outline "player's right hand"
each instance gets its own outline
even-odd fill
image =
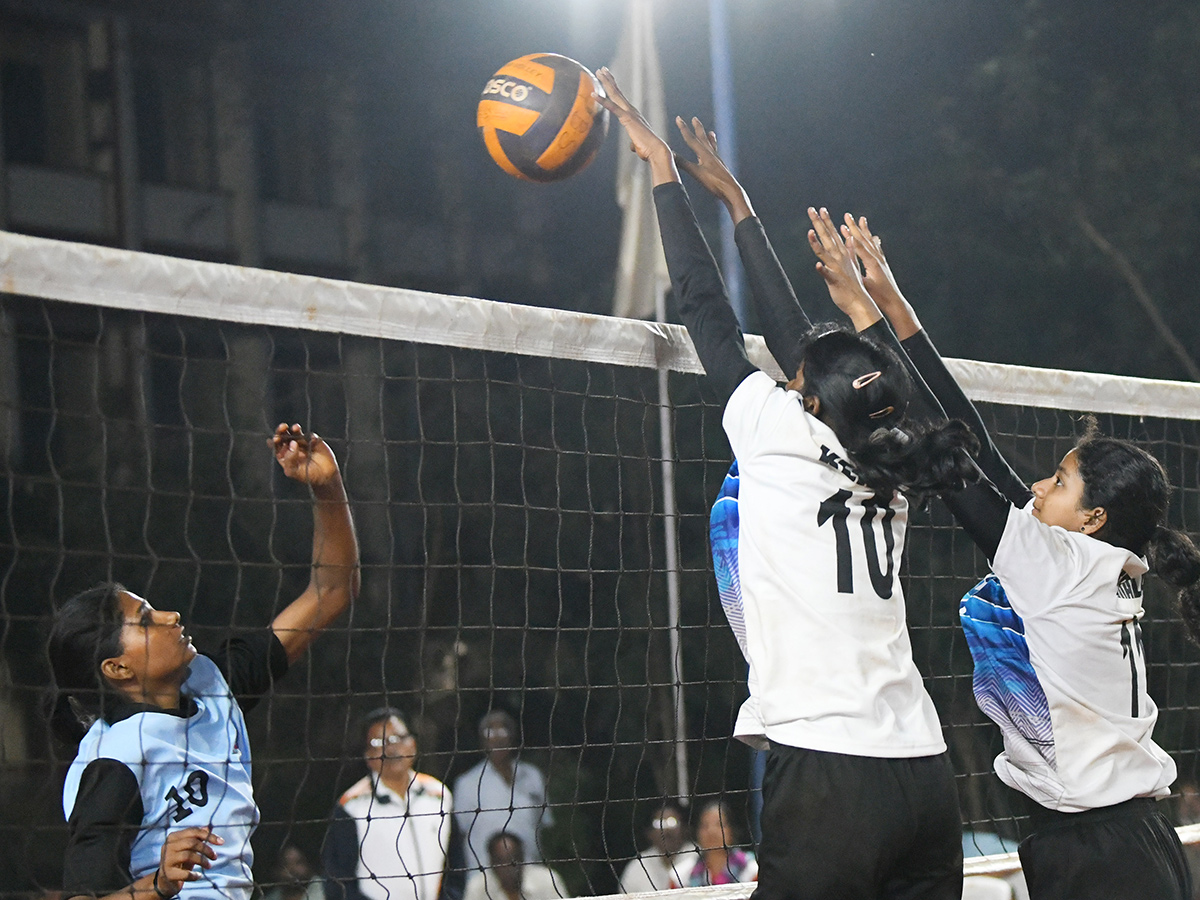
[[[203,875],[195,868],[209,869],[218,855],[212,845],[224,844],[224,840],[213,832],[210,827],[190,827],[169,833],[161,851],[160,866],[156,875],[156,883],[159,891],[168,896],[177,895],[186,882],[199,880]]]

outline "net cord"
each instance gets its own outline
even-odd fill
[[[704,372],[683,326],[430,293],[162,256],[140,252],[0,232],[0,291],[44,299],[253,324],[269,325],[527,355],[695,373]],[[977,401],[1079,411],[1200,420],[1200,384],[949,359],[947,364],[970,397]],[[753,362],[775,378],[785,380],[759,336],[747,336],[747,347]]]

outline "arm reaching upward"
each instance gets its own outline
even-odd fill
[[[965,421],[981,443],[977,460],[981,469],[1007,499],[1019,507],[1024,506],[1032,496],[1030,490],[1016,474],[993,442],[977,410],[950,373],[928,335],[922,328],[914,309],[901,292],[882,250],[882,240],[871,232],[865,216],[856,220],[846,213],[843,233],[854,240],[858,255],[863,264],[863,282],[868,292],[891,323],[914,367],[948,415]]]
[[[811,328],[811,322],[804,312],[759,220],[755,216],[747,193],[730,171],[718,153],[716,135],[706,130],[699,119],[692,117],[690,129],[680,117],[676,123],[686,143],[696,156],[695,163],[676,155],[676,163],[725,205],[735,226],[735,239],[747,276],[755,308],[768,348],[788,378],[795,378],[800,362],[799,352],[800,341]]]
[[[310,582],[304,592],[276,616],[271,627],[287,653],[289,664],[298,660],[320,632],[345,611],[358,592],[360,580],[357,540],[346,494],[336,459],[330,449],[316,434],[304,435],[299,425],[280,424],[271,440],[277,462],[289,478],[308,484],[312,492],[314,513],[312,564]]]
[[[757,370],[746,357],[742,334],[732,310],[715,260],[700,230],[676,169],[674,157],[665,141],[654,132],[623,94],[608,70],[603,68],[596,73],[609,96],[596,99],[616,117],[629,136],[631,150],[650,163],[661,237],[673,288],[683,320],[706,372],[718,389],[724,403],[746,376]]]

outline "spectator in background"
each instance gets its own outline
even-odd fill
[[[507,712],[495,710],[487,713],[478,726],[485,758],[457,779],[454,788],[456,824],[465,842],[466,865],[471,868],[482,869],[488,864],[488,841],[499,832],[506,832],[521,839],[528,861],[540,861],[543,857],[540,842],[542,828],[554,824],[547,803],[546,781],[541,771],[530,763],[521,761],[517,755],[517,728],[515,720]]]
[[[524,842],[515,834],[502,831],[491,836],[485,845],[490,867],[473,875],[467,885],[464,900],[556,900],[565,893],[561,877],[542,864],[526,862]]]
[[[700,858],[693,867],[688,882],[688,886],[703,886],[757,881],[758,865],[753,853],[735,848],[731,811],[724,801],[715,800],[702,807],[697,820],[697,840],[700,850]]]
[[[418,746],[403,714],[397,709],[386,707],[369,712],[363,719],[363,756],[369,773],[344,793],[333,811],[323,850],[328,900],[461,900],[465,871],[452,830],[452,799],[450,791],[437,779],[413,770]]]
[[[679,888],[687,884],[693,869],[700,859],[695,845],[689,838],[688,828],[680,807],[673,803],[666,803],[657,809],[646,831],[649,847],[627,864],[620,878],[620,890],[624,893],[635,893]]]
[[[301,849],[293,844],[284,844],[269,882],[271,886],[263,893],[263,900],[325,900],[324,887],[311,862]]]

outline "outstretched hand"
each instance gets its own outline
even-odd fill
[[[919,331],[921,327],[911,306],[903,296],[882,250],[882,239],[871,232],[865,217],[855,218],[846,212],[841,230],[847,240],[853,240],[855,251],[863,267],[862,281],[867,291],[883,313],[888,317],[901,340]]]
[[[650,162],[653,181],[656,185],[679,180],[671,149],[663,138],[657,135],[641,114],[624,95],[608,67],[602,67],[596,74],[607,95],[595,94],[597,102],[615,116],[626,132],[630,142],[630,149],[642,159]]]
[[[826,282],[831,298],[841,311],[848,315],[857,330],[861,331],[878,321],[881,315],[864,286],[857,256],[857,243],[852,234],[843,240],[825,208],[818,211],[810,206],[808,213],[812,226],[808,233],[810,246],[818,259],[816,270]]]
[[[702,186],[725,204],[730,213],[735,225],[743,219],[754,215],[748,195],[719,155],[715,132],[706,131],[701,120],[695,117],[691,118],[690,129],[681,117],[676,117],[676,124],[686,144],[695,153],[697,160],[693,162],[677,154],[675,158],[676,164],[699,182]]]
[[[288,477],[307,484],[315,488],[332,483],[340,477],[339,467],[332,451],[315,433],[305,434],[297,423],[289,427],[286,423],[280,423],[270,441],[277,461]]]

